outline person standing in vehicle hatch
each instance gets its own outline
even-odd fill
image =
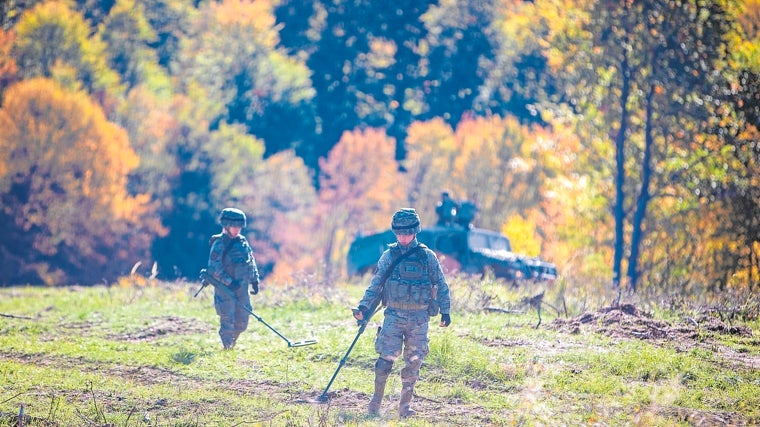
[[[369,403],[368,411],[370,415],[379,415],[386,383],[394,362],[403,352],[404,366],[400,372],[402,387],[398,409],[399,417],[404,418],[417,414],[410,406],[422,363],[429,350],[428,325],[431,317],[441,313],[440,327],[450,326],[450,300],[449,289],[437,257],[434,252],[418,241],[416,237],[420,230],[420,218],[413,208],[405,208],[397,211],[393,216],[391,225],[397,239],[381,256],[377,264],[377,269],[357,308],[353,310],[354,316],[360,322],[372,315],[371,308],[376,306],[380,296],[385,307],[383,325],[375,339],[375,349],[379,355],[374,368],[375,374],[374,393]]]
[[[216,312],[220,319],[219,335],[224,349],[228,350],[234,347],[240,334],[247,329],[251,305],[248,289],[250,284],[250,294],[256,295],[259,290],[259,274],[251,246],[241,232],[246,225],[246,217],[244,212],[235,208],[224,208],[219,217],[219,222],[223,228],[222,233],[213,235],[210,240],[210,251],[207,269],[207,273],[222,285],[214,287],[214,304]]]

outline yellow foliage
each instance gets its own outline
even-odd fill
[[[511,242],[513,252],[524,254],[530,256],[539,256],[541,253],[541,247],[540,240],[536,232],[536,224],[518,214],[514,214],[502,226],[501,231],[504,235],[508,236]]]
[[[34,8],[27,10],[22,16],[15,28],[17,32],[17,42],[14,51],[17,55],[17,60],[26,77],[62,77],[64,85],[85,83],[89,92],[100,92],[100,96],[107,98],[107,94],[120,91],[120,76],[107,65],[106,45],[97,34],[93,35],[90,27],[82,15],[74,10],[73,2],[64,0],[58,1],[54,0],[37,3]],[[49,37],[52,32],[57,37]],[[44,39],[46,43],[39,43]]]
[[[451,166],[458,153],[458,149],[455,142],[453,129],[440,118],[424,122],[413,122],[408,130],[406,142],[407,156],[403,163],[406,170],[407,195],[410,205],[415,207],[420,215],[423,223],[434,223],[436,219],[434,208],[440,197],[440,192],[450,187],[453,182],[450,174]]]

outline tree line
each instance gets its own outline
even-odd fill
[[[416,206],[427,224],[435,221],[434,206],[443,190],[478,203],[477,225],[507,233],[518,251],[552,260],[570,284],[699,292],[735,287],[752,289],[757,284],[759,227],[758,128],[760,107],[759,2],[719,0],[572,1],[466,0],[439,1],[249,0],[7,0],[0,7],[0,283],[97,284],[154,265],[159,278],[193,278],[206,261],[209,236],[218,231],[215,218],[225,206],[237,206],[249,214],[248,233],[264,276],[276,283],[315,273],[328,282],[343,278],[347,248],[355,235],[387,228],[391,212],[402,206]]]

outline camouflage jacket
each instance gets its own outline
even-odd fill
[[[235,280],[240,281],[243,285],[259,282],[259,275],[252,249],[244,236],[240,235],[234,238],[230,238],[227,234],[222,233],[212,236],[211,241],[211,246],[207,268],[208,274],[218,281],[228,286]]]

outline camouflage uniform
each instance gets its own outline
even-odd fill
[[[259,274],[252,249],[244,236],[240,234],[233,238],[226,233],[221,233],[211,237],[212,242],[209,257],[207,271],[216,281],[226,286],[226,290],[215,286],[214,301],[215,309],[220,318],[219,336],[225,349],[233,348],[239,335],[247,329],[251,304],[248,290],[249,282],[252,289],[250,293],[258,293]],[[241,226],[245,225],[244,215]],[[226,220],[222,218],[221,222],[225,225]],[[223,210],[223,215],[228,209]]]
[[[384,393],[385,384],[396,359],[403,354],[405,365],[401,371],[402,390],[399,406],[399,415],[403,417],[413,415],[414,411],[409,408],[413,394],[413,388],[419,377],[419,373],[423,360],[429,351],[428,326],[431,315],[437,315],[438,308],[447,321],[448,327],[450,308],[449,289],[437,258],[434,252],[418,242],[416,237],[405,247],[398,243],[392,244],[381,256],[378,262],[376,271],[359,305],[359,310],[366,311],[379,296],[382,290],[382,300],[385,306],[383,325],[375,339],[375,350],[380,355],[375,365],[375,392],[369,406],[369,413],[378,414]],[[419,218],[413,209],[403,209],[394,216],[393,228],[397,234],[417,234],[419,230]],[[394,261],[400,256],[410,251],[414,251],[395,267],[384,284],[382,279]],[[397,226],[407,224],[406,230],[399,230]],[[432,309],[431,299],[434,303],[436,309]]]

